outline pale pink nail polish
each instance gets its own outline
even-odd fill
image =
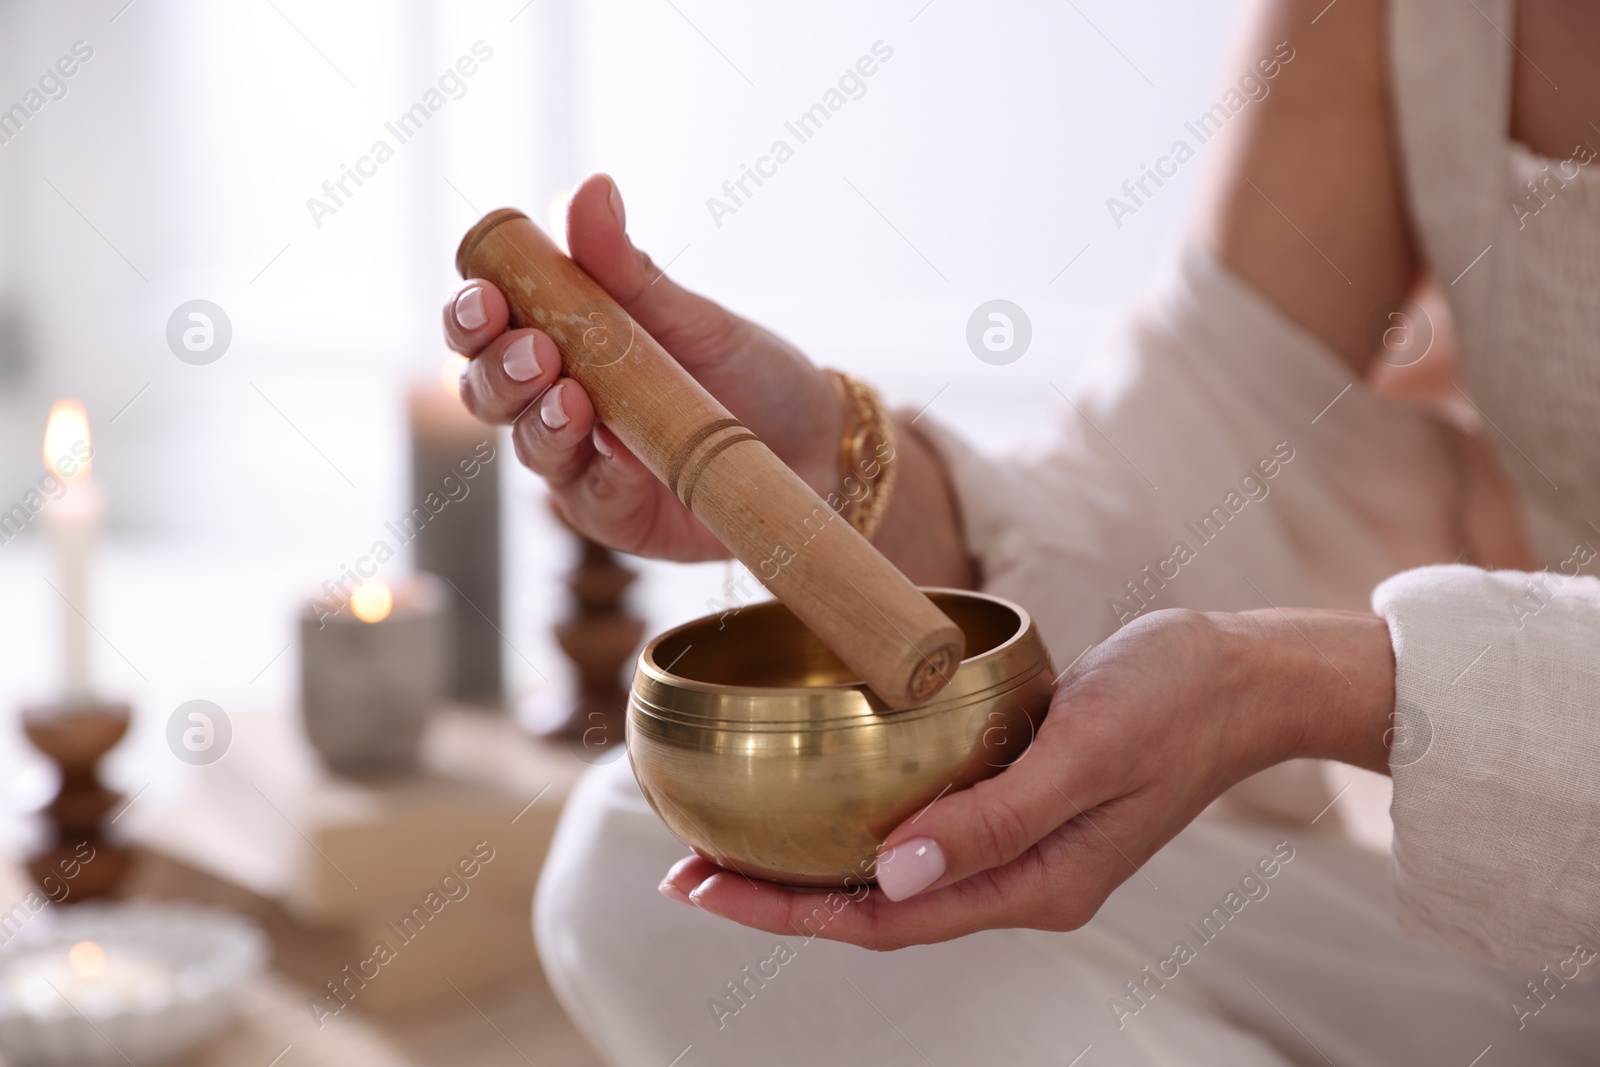
[[[624,204],[618,187],[615,181],[608,179],[610,186],[610,206],[620,230],[626,233],[626,220]]]
[[[597,425],[592,434],[592,440],[595,448],[604,458],[609,459],[614,458],[614,452],[609,443],[604,438],[601,432],[601,427]]]
[[[508,376],[519,382],[526,382],[537,376],[540,370],[535,352],[533,335],[529,334],[517,339],[507,346],[502,359],[504,369]]]
[[[685,905],[694,906],[690,899],[689,895],[674,885],[668,880],[663,880],[657,888],[660,893],[669,899]]]
[[[570,423],[570,418],[564,410],[562,399],[563,383],[557,383],[545,395],[540,404],[539,416],[544,425],[551,430],[560,430]]]
[[[938,844],[930,838],[916,838],[900,843],[879,858],[877,866],[877,887],[892,901],[902,901],[919,893],[942,877],[946,869],[946,860]]]
[[[461,292],[455,301],[454,314],[459,325],[465,330],[475,330],[484,326],[488,320],[481,286],[474,286]]]

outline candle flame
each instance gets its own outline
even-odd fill
[[[43,444],[43,456],[46,467],[51,473],[65,481],[72,482],[86,480],[90,473],[90,432],[86,410],[80,402],[71,398],[58,401],[52,408],[47,423]]]
[[[352,612],[363,622],[372,623],[381,622],[390,615],[393,605],[393,597],[389,586],[381,581],[374,581],[358,586],[351,598]]]
[[[99,978],[104,972],[106,964],[106,956],[104,950],[94,941],[81,941],[72,946],[68,954],[69,965],[78,976],[87,979]]]
[[[461,376],[470,361],[466,357],[459,355],[450,355],[441,367],[440,376],[441,386],[446,394],[459,399],[461,388]]]

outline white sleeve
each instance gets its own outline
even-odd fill
[[[1168,606],[1234,612],[1276,604],[1365,610],[1375,585],[1394,573],[1456,555],[1459,545],[1449,494],[1456,462],[1438,426],[1414,408],[1385,399],[1356,379],[1338,357],[1200,247],[1191,245],[1078,377],[1061,381],[1061,413],[1043,442],[1002,457],[987,456],[931,415],[916,424],[945,462],[961,511],[966,542],[979,564],[986,588],[1029,607],[1061,665],[1138,614]]]
[[[945,463],[959,504],[966,544],[978,563],[985,589],[1023,605],[1033,616],[1060,670],[1129,620],[1162,607],[1236,612],[1275,605],[1366,610],[1374,587],[1392,574],[1457,554],[1456,523],[1449,501],[1455,461],[1439,428],[1418,411],[1376,395],[1334,354],[1199,246],[1191,246],[1109,341],[1092,367],[1071,382],[1062,377],[1060,417],[1043,445],[999,458],[984,454],[931,415],[916,422]],[[1316,767],[1297,764],[1276,767],[1233,789],[1231,799],[1280,818],[1309,822],[1335,798]]]
[[[1398,574],[1375,589],[1372,606],[1389,623],[1396,660],[1396,733],[1391,753],[1395,834],[1393,872],[1402,927],[1409,932],[1504,966],[1538,967],[1565,959],[1579,940],[1593,945],[1600,923],[1600,578],[1580,574],[1596,557],[1594,549],[1580,543],[1558,572],[1488,572],[1464,566],[1434,566]]]

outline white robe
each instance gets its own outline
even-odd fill
[[[1396,582],[1384,586],[1377,605],[1396,625],[1402,698],[1434,724],[1432,745],[1398,774],[1399,854],[1434,857],[1415,875],[1400,865],[1407,920],[1440,936],[1463,925],[1526,948],[1528,923],[1543,930],[1528,970],[1507,970],[1403,935],[1384,857],[1343,840],[1330,815],[1310,825],[1332,798],[1316,763],[1289,764],[1256,777],[1238,791],[1257,815],[1204,815],[1126,882],[1085,929],[1067,934],[1001,930],[889,954],[750,931],[659,897],[654,886],[684,850],[643,802],[623,761],[595,770],[569,802],[542,881],[535,915],[540,953],[560,1001],[610,1062],[621,1065],[794,1063],[1036,1063],[1128,1064],[1469,1063],[1492,1044],[1514,1062],[1574,1064],[1594,1062],[1600,986],[1561,982],[1536,968],[1561,968],[1571,952],[1538,954],[1562,938],[1544,927],[1548,894],[1513,898],[1535,915],[1478,922],[1508,903],[1452,891],[1450,877],[1479,863],[1450,792],[1410,783],[1450,783],[1474,771],[1472,748],[1457,758],[1441,665],[1456,649],[1417,654],[1408,617],[1428,610]],[[1447,503],[1455,470],[1444,434],[1418,412],[1375,396],[1326,350],[1198,248],[1190,251],[1111,347],[1099,371],[1073,392],[1055,448],[1026,462],[987,459],[941,428],[931,434],[947,462],[988,588],[1029,608],[1061,666],[1139,607],[1125,583],[1141,587],[1150,608],[1367,607],[1375,585],[1404,569],[1454,558],[1460,546]],[[1529,636],[1506,653],[1536,680],[1560,672],[1572,645],[1554,641],[1584,591],[1575,584],[1526,622]],[[1240,881],[1283,848],[1294,853],[1268,880]],[[1588,832],[1564,824],[1549,829],[1558,847]],[[1188,562],[1160,568],[1181,539],[1194,551]],[[1514,868],[1499,874],[1513,888],[1543,876]],[[1405,804],[1413,796],[1434,807],[1413,818]],[[1217,505],[1228,517],[1197,525]],[[1201,921],[1220,906],[1229,920]]]

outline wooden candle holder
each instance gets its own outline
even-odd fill
[[[944,687],[963,657],[964,634],[952,621],[698,383],[596,283],[519,210],[505,208],[489,213],[465,235],[455,258],[461,276],[492,281],[508,299],[512,327],[543,329],[560,349],[565,373],[586,388],[601,421],[718,537],[742,563],[892,709],[925,704]]]
[[[49,706],[24,708],[23,728],[31,743],[49,758],[61,773],[60,791],[44,811],[52,827],[51,841],[28,859],[28,869],[35,880],[56,903],[77,902],[111,894],[126,875],[132,857],[128,849],[108,839],[103,832],[104,819],[123,798],[100,782],[97,769],[100,759],[124,737],[129,725],[132,709],[125,704],[93,704],[86,706]]]
[[[591,763],[603,762],[624,749],[628,689],[624,676],[633,663],[645,632],[645,623],[626,608],[626,593],[638,576],[619,561],[611,550],[562,524],[580,549],[580,559],[564,579],[571,596],[568,615],[554,626],[554,638],[571,665],[577,684],[569,702],[548,720],[533,726],[535,734],[564,737],[578,758]]]

